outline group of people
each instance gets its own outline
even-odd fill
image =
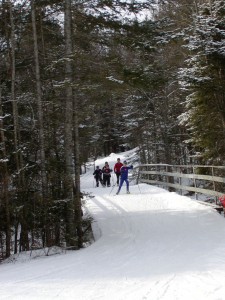
[[[129,169],[133,169],[133,166],[128,166],[127,162],[125,161],[122,163],[118,157],[117,161],[114,166],[113,170],[111,169],[110,168],[108,162],[105,162],[105,166],[101,169],[97,166],[93,174],[96,181],[96,186],[99,187],[99,181],[102,185],[104,187],[108,186],[109,188],[111,185],[111,172],[115,171],[114,172],[116,175],[117,180],[116,182],[117,186],[119,186],[117,193],[118,195],[125,180],[127,188],[127,193],[131,193],[129,192],[129,188],[128,173]]]
[[[107,186],[111,186],[110,180],[111,176],[112,169],[110,169],[108,162],[105,162],[105,164],[103,168],[101,169],[97,166],[93,174],[96,181],[96,186],[98,187],[99,185],[99,181],[104,187]],[[103,174],[103,179],[102,177]]]

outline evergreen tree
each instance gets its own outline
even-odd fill
[[[187,63],[188,67],[181,70],[181,76],[183,87],[189,94],[187,97],[186,104],[187,111],[183,119],[190,129],[192,143],[201,151],[205,161],[216,164],[221,164],[224,162],[225,138],[224,131],[225,133],[225,108],[224,85],[225,62],[224,55],[225,37],[224,33],[225,27],[224,17],[225,13],[225,4],[221,1],[213,1],[211,5],[203,5],[195,19],[194,27],[190,27],[194,34],[191,35],[187,46],[191,53]]]

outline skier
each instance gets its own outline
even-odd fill
[[[118,195],[125,180],[126,184],[127,190],[128,195],[130,193],[129,190],[128,172],[130,169],[134,169],[133,168],[132,164],[131,166],[127,166],[127,162],[125,161],[124,160],[123,165],[120,170],[121,176],[119,188],[116,194],[117,195]]]
[[[117,158],[117,162],[114,167],[114,173],[116,174],[117,180],[117,186],[119,186],[119,181],[121,174],[120,170],[123,165],[120,160],[120,158]]]
[[[100,166],[96,166],[96,169],[93,174],[96,181],[96,187],[99,187],[99,182],[100,180],[101,184],[103,184],[102,181],[102,170],[98,167]]]
[[[112,171],[112,169],[110,169],[108,162],[105,162],[105,166],[102,168],[103,178],[103,186],[107,186],[106,185],[109,187],[111,186],[110,181],[111,174],[110,174]]]

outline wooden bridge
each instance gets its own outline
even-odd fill
[[[150,184],[157,185],[167,189],[170,191],[174,191],[179,193],[182,195],[193,196],[194,194],[196,200],[198,200],[200,195],[206,195],[205,199],[204,204],[214,206],[214,208],[221,212],[222,206],[218,206],[219,202],[219,197],[224,196],[225,192],[225,167],[223,166],[192,165],[179,165],[157,164],[143,164],[135,168],[137,183],[141,183],[139,182]]]

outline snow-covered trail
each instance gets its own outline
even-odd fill
[[[143,184],[130,186],[131,194],[126,195],[123,187],[119,196],[113,196],[115,190],[110,194],[111,188],[93,188],[91,172],[82,177],[82,190],[95,196],[86,202],[87,209],[95,221],[93,225],[96,241],[90,247],[63,255],[44,257],[24,263],[9,264],[0,266],[0,299],[38,299],[115,300],[172,300],[176,299],[217,300],[225,299],[225,219],[215,211],[194,201],[159,188]]]
[[[96,242],[96,246],[101,244],[101,260],[103,264],[109,271],[109,277],[118,279],[121,285],[119,295],[117,291],[114,299],[225,299],[223,280],[225,273],[225,221],[217,212],[194,201],[159,188],[140,184],[141,195],[138,186],[131,186],[132,195],[125,195],[125,190],[118,196],[109,196],[110,191],[91,189],[87,190],[98,195],[90,202],[89,207],[101,230],[101,238]],[[130,282],[133,286],[130,292],[124,283]],[[104,277],[108,275],[102,270]],[[100,233],[97,229],[97,238]]]

